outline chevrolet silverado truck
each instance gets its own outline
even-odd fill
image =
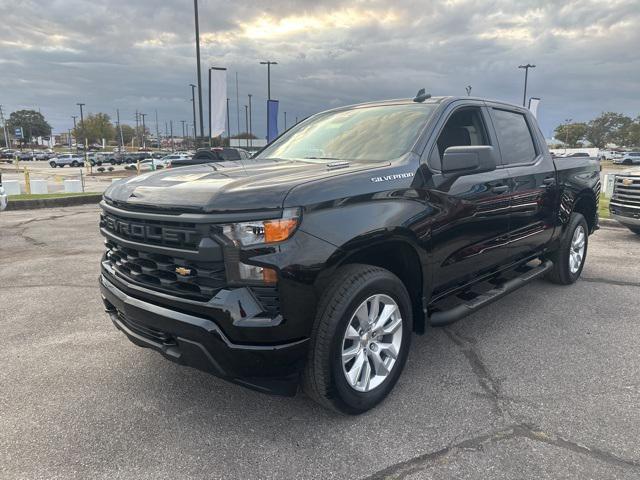
[[[609,210],[611,218],[617,221],[636,234],[640,234],[640,169],[636,168],[627,170],[615,176],[614,186],[609,206]]]
[[[589,235],[598,228],[599,164],[590,158],[552,159],[536,121],[530,111],[511,104],[472,98],[432,97],[420,92],[416,98],[363,104],[321,112],[291,128],[240,167],[206,164],[146,174],[113,184],[104,194],[100,224],[106,247],[99,281],[105,308],[115,326],[137,345],[154,349],[170,360],[205,371],[244,386],[268,393],[294,395],[300,386],[313,400],[340,413],[359,414],[377,405],[393,389],[406,361],[413,335],[454,322],[541,276],[559,285],[573,284],[580,277],[587,253]]]

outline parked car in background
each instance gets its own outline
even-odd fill
[[[67,165],[73,167],[84,166],[84,155],[78,154],[70,154],[65,154],[59,155],[53,158],[49,161],[49,165],[53,168],[59,167],[61,168]]]
[[[16,154],[20,152],[19,151],[12,149],[4,149],[0,154],[0,158],[4,159],[8,162],[6,163],[11,163],[15,158]]]
[[[180,153],[176,152],[166,156],[161,159],[160,159],[166,167],[171,167],[173,166],[173,162],[187,160],[192,158],[192,155],[191,155],[187,153]]]
[[[614,158],[613,163],[616,164],[631,165],[640,164],[640,152],[628,152],[618,158]]]
[[[640,235],[640,168],[636,168],[623,171],[621,174],[616,174],[614,182],[614,186],[609,206],[609,210],[611,218],[617,221],[635,233]]]
[[[245,150],[237,148],[225,148],[217,147],[215,148],[198,150],[192,157],[180,159],[171,162],[171,167],[202,164],[218,162],[237,161],[245,160],[251,158],[251,155]]]
[[[590,156],[589,153],[585,152],[573,152],[575,153],[570,153],[564,156],[564,158],[583,157],[588,157]]]
[[[29,161],[33,160],[35,153],[34,151],[28,150],[24,150],[22,151],[18,151],[15,156],[21,161]]]

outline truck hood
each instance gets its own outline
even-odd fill
[[[355,162],[336,167],[329,163],[282,160],[247,160],[242,163],[238,162],[213,163],[168,169],[149,173],[116,182],[107,189],[104,195],[106,199],[121,205],[144,206],[169,210],[211,212],[280,209],[287,194],[292,188],[303,183],[370,169],[375,169],[389,164]]]

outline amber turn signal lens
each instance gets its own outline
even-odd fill
[[[277,274],[275,270],[267,268],[263,268],[263,279],[265,283],[270,284],[275,284],[277,281]]]
[[[264,228],[265,242],[268,243],[284,241],[290,237],[295,230],[298,222],[295,218],[292,219],[283,219],[264,221]]]

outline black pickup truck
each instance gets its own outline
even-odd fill
[[[406,361],[413,333],[454,322],[540,276],[563,286],[575,282],[582,272],[590,234],[598,228],[599,166],[596,160],[581,158],[552,160],[535,118],[525,108],[484,99],[420,96],[415,98],[357,105],[319,113],[294,126],[240,167],[207,164],[147,174],[112,185],[104,194],[100,224],[106,247],[99,281],[106,310],[114,324],[135,344],[157,350],[167,358],[263,392],[293,395],[300,387],[317,402],[343,413],[356,414],[372,408],[392,390]]]

